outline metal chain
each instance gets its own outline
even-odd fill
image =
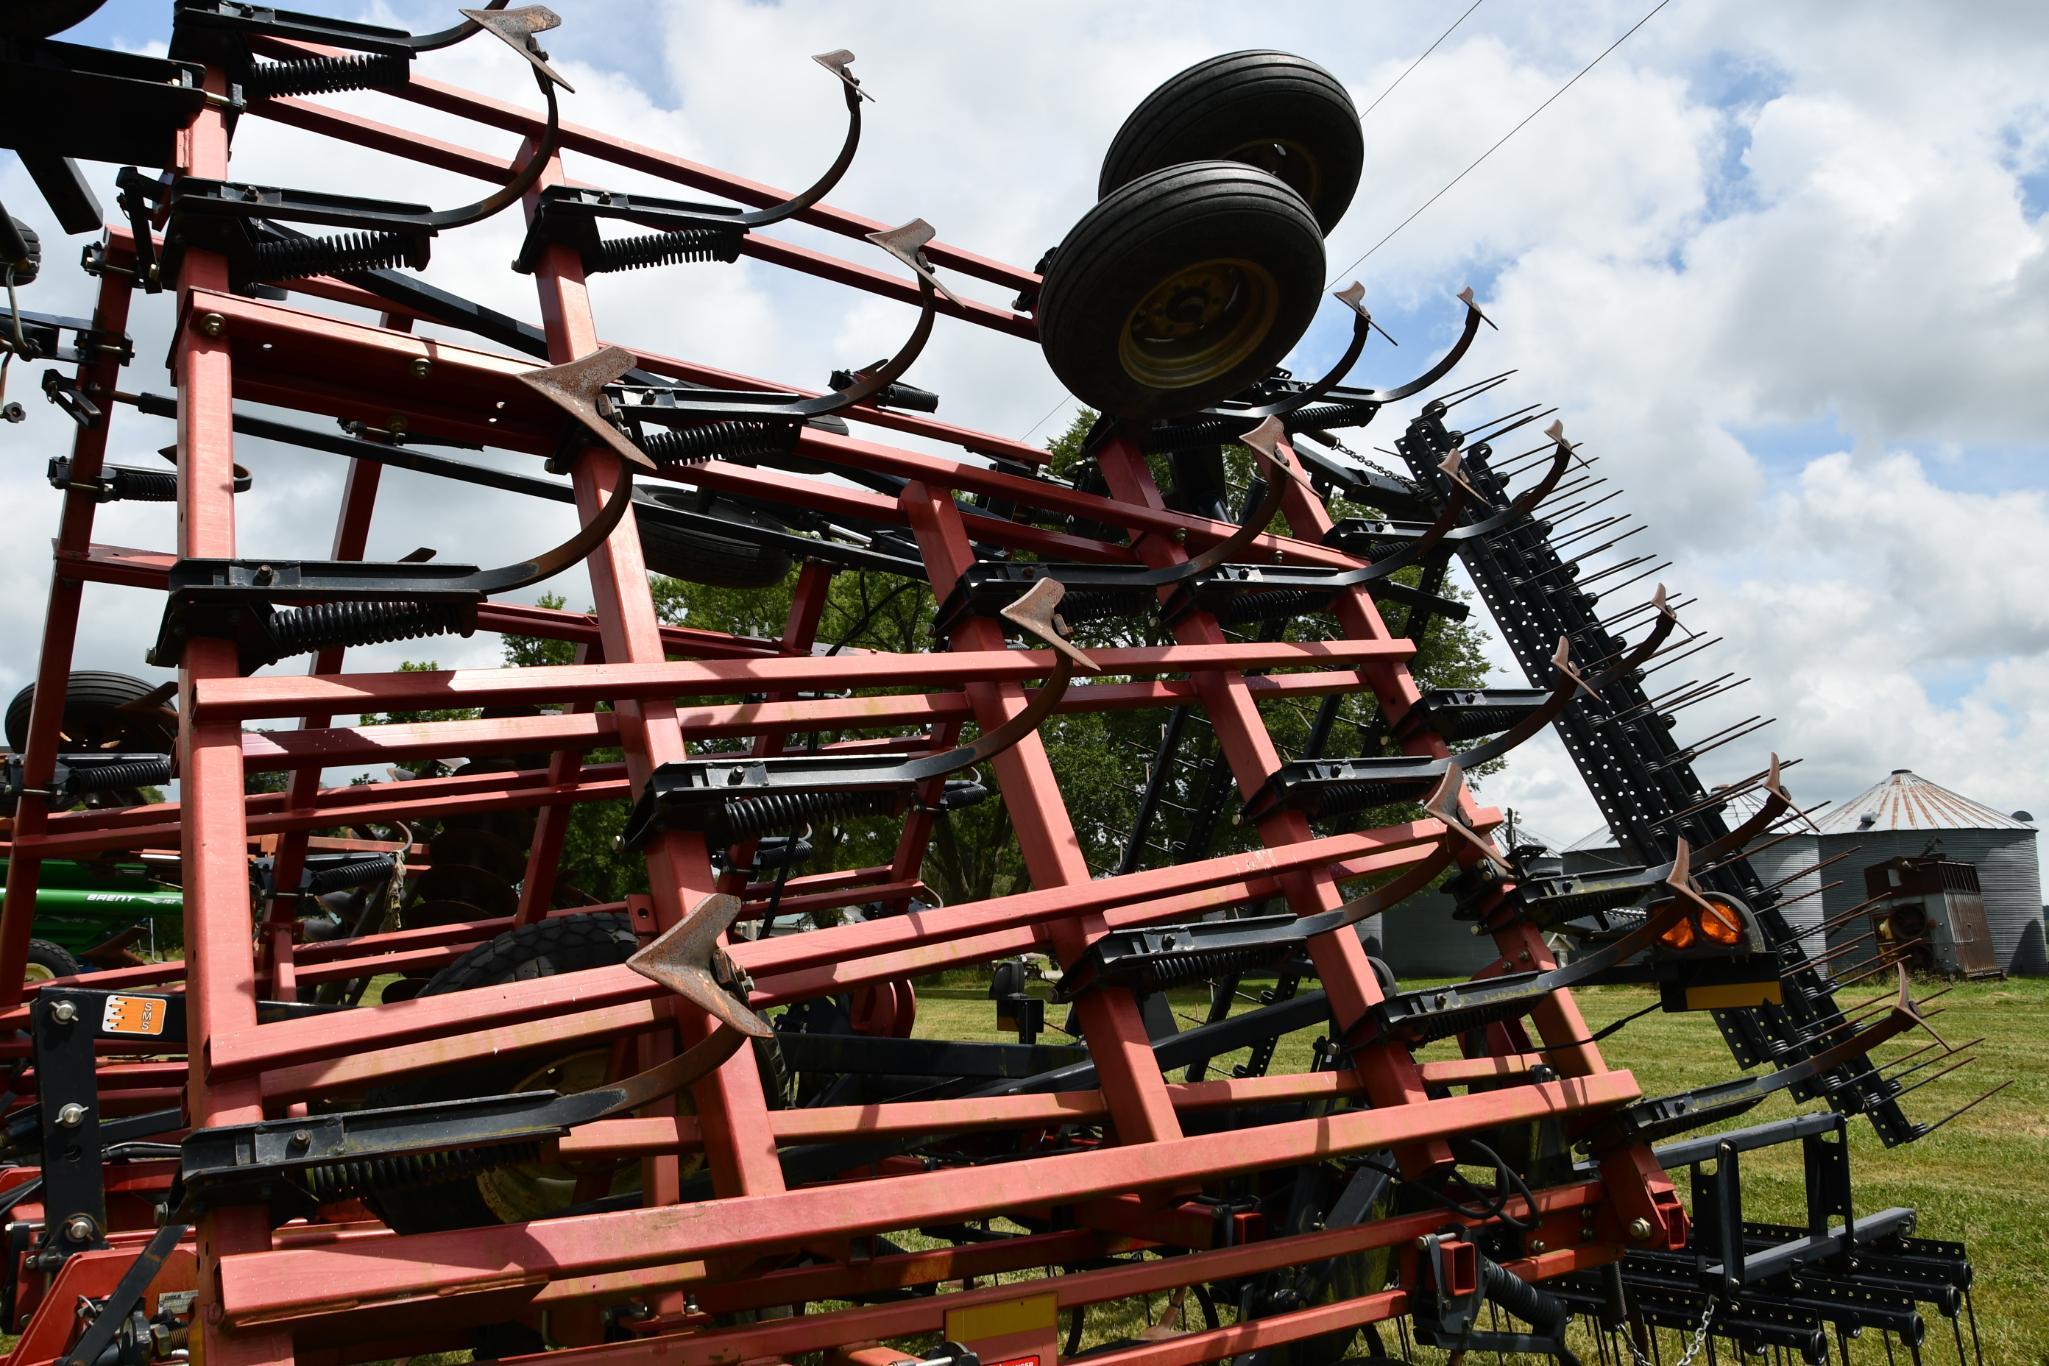
[[[1715,1308],[1715,1299],[1709,1298],[1703,1311],[1699,1324],[1685,1353],[1676,1366],[1691,1366],[1705,1344],[1711,1325]],[[1637,1366],[1653,1366],[1651,1359],[1644,1356],[1625,1327],[1620,1337]]]

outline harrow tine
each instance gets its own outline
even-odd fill
[[[2016,1079],[2010,1078],[1983,1093],[1934,1123],[1919,1127],[1918,1136],[1923,1138],[2013,1085]],[[1972,1332],[1975,1340],[1977,1331],[1973,1308]],[[1966,1294],[1968,1305],[1968,1290]]]
[[[1449,409],[1506,382],[1519,371],[1512,369],[1448,391],[1431,400],[1439,406]],[[1400,458],[1394,451],[1384,452],[1395,458]]]
[[[1902,1097],[1965,1068],[1979,1061],[1979,1057],[1974,1055],[1960,1060],[1948,1067],[1916,1082],[1912,1085],[1900,1089],[1898,1095]]]

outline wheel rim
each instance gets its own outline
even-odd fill
[[[1292,140],[1268,138],[1246,142],[1232,149],[1223,159],[1245,163],[1273,175],[1298,193],[1307,204],[1316,205],[1321,192],[1323,179],[1320,162],[1303,144]]]
[[[1157,389],[1179,389],[1203,383],[1229,372],[1259,347],[1272,329],[1279,311],[1279,288],[1268,268],[1243,258],[1212,258],[1175,273],[1151,287],[1130,312],[1120,333],[1119,359],[1128,376]]]
[[[640,1166],[635,1160],[572,1162],[537,1160],[494,1167],[475,1178],[479,1196],[496,1217],[510,1224],[558,1214],[575,1202],[578,1182],[586,1178],[610,1179],[605,1194],[622,1194],[640,1190]],[[610,1049],[593,1049],[557,1059],[534,1069],[515,1084],[512,1091],[552,1090],[566,1094],[606,1084]],[[688,1177],[699,1163],[686,1162],[681,1175]],[[687,1096],[677,1097],[678,1109],[689,1112]]]
[[[48,982],[55,980],[57,975],[49,966],[40,963],[30,962],[25,965],[23,981],[29,984]]]

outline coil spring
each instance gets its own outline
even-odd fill
[[[811,791],[775,792],[727,800],[722,809],[722,836],[729,840],[744,839],[779,830],[787,830],[810,820],[832,820],[887,811],[899,794],[891,791]]]
[[[258,663],[267,664],[326,647],[369,645],[456,632],[467,634],[473,629],[470,608],[462,603],[423,603],[399,601],[349,601],[323,603],[273,612],[266,623],[266,646]]]
[[[380,881],[388,876],[396,865],[395,859],[388,855],[375,855],[320,869],[310,874],[305,891],[313,895],[320,895],[340,889],[357,887]]]
[[[120,500],[158,502],[171,502],[177,499],[176,471],[118,465],[107,470],[114,498]]]
[[[1243,945],[1172,952],[1162,957],[1148,959],[1143,964],[1144,989],[1151,991],[1166,990],[1214,978],[1233,971],[1267,962],[1280,951],[1278,946]]]
[[[1162,425],[1149,431],[1142,442],[1146,453],[1170,453],[1238,440],[1247,426],[1244,418],[1224,415],[1208,417],[1185,423]],[[1370,399],[1311,405],[1281,416],[1287,431],[1318,430],[1355,425],[1370,420],[1381,406]]]
[[[322,1202],[435,1185],[472,1176],[495,1168],[537,1158],[541,1149],[538,1141],[487,1147],[347,1160],[310,1167],[301,1174],[307,1188]]]
[[[1356,425],[1371,420],[1381,407],[1379,403],[1369,400],[1353,400],[1333,403],[1311,405],[1285,415],[1283,421],[1290,432],[1301,430],[1321,430]]]
[[[1339,781],[1319,786],[1306,795],[1313,814],[1320,817],[1336,817],[1401,800],[1406,793],[1395,785],[1370,780]]]
[[[744,229],[718,226],[702,226],[600,242],[596,249],[586,255],[584,266],[587,273],[602,273],[686,262],[716,261],[727,263],[737,260]]]
[[[1569,1311],[1557,1297],[1518,1277],[1481,1253],[1479,1261],[1484,1298],[1500,1305],[1511,1314],[1545,1333],[1558,1334],[1564,1329]]]
[[[636,443],[663,468],[702,463],[714,458],[745,459],[786,453],[795,447],[799,426],[793,423],[731,419],[690,427],[658,429]]]
[[[1329,604],[1331,593],[1316,590],[1301,589],[1231,595],[1213,614],[1220,624],[1235,624],[1301,616],[1320,611]]]
[[[322,56],[253,65],[242,82],[245,99],[254,100],[283,96],[329,94],[362,89],[397,87],[408,83],[410,60],[408,54],[394,53],[345,57]]]
[[[296,237],[259,243],[253,248],[251,279],[261,281],[277,281],[317,275],[403,267],[425,267],[428,257],[426,237],[395,231],[383,232],[351,231],[323,237]]]
[[[1144,615],[1158,604],[1152,589],[1072,589],[1061,599],[1058,609],[1060,617],[1069,623],[1098,620],[1106,618]]]
[[[68,788],[73,793],[91,793],[121,791],[167,783],[171,778],[172,762],[168,756],[137,759],[125,762],[71,770]]]

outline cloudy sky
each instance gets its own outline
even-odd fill
[[[1400,379],[1453,331],[1458,287],[1471,282],[1497,321],[1461,373],[1520,368],[1503,404],[1554,403],[1641,520],[1694,629],[1727,638],[1705,664],[1753,680],[1725,701],[1689,710],[1684,739],[1756,713],[1778,723],[1702,764],[1709,782],[1759,768],[1766,748],[1802,758],[1795,793],[1840,801],[1901,766],[2004,810],[2049,808],[2049,473],[2049,85],[2049,8],[2034,3],[1777,5],[1676,0],[1414,222],[1352,269],[1402,350],[1372,352],[1365,381]],[[1338,74],[1363,110],[1441,33],[1463,5],[1120,4],[831,6],[554,0],[566,23],[547,44],[573,83],[566,117],[777,185],[805,184],[837,146],[840,97],[807,54],[847,46],[875,96],[860,157],[832,200],[889,222],[923,215],[950,241],[1028,265],[1093,202],[1099,158],[1125,113],[1154,85],[1196,59],[1252,46],[1304,53]],[[1335,277],[1635,22],[1650,4],[1485,2],[1365,118],[1366,168],[1359,195],[1327,246]],[[891,350],[910,317],[901,306],[747,263],[603,277],[592,292],[606,335],[801,384]],[[30,418],[0,431],[0,495],[12,512],[0,562],[0,691],[31,676],[58,502],[40,472],[68,443],[68,423],[34,394],[35,371],[17,366],[11,388]],[[370,553],[390,557],[427,543],[451,559],[490,562],[563,533],[560,511],[388,473]],[[1032,345],[946,322],[911,379],[941,393],[946,421],[1022,436],[1064,397]],[[248,119],[234,146],[237,179],[450,205],[474,197],[474,185]],[[245,553],[325,555],[340,482],[331,459],[247,445],[257,487],[239,502]],[[1561,750],[1548,739],[1525,747],[1484,795],[1561,843],[1588,833],[1599,819]],[[536,317],[531,282],[506,270],[520,227],[507,215],[442,241],[428,278],[519,316]],[[77,663],[138,673],[159,604],[140,592],[91,591]],[[7,158],[0,197],[52,243],[29,309],[83,314],[90,293],[25,177]],[[513,55],[482,40],[422,59],[416,71],[520,101],[534,93]],[[168,3],[114,0],[77,35],[141,50],[163,43]],[[372,94],[336,103],[503,155],[509,140]],[[99,540],[157,549],[172,545],[168,507],[119,504],[101,512]],[[170,303],[140,300],[129,386],[161,389]],[[302,6],[423,31],[449,22],[447,6]],[[356,662],[383,666],[429,649],[446,665],[496,663],[494,640],[366,652]],[[123,411],[114,433],[117,459],[152,463],[170,428]],[[1315,373],[1340,344],[1344,325],[1327,313],[1293,361]],[[575,158],[571,175],[616,189],[658,187]],[[860,247],[798,229],[778,234],[847,255]],[[1403,415],[1389,413],[1356,447],[1390,438]],[[588,593],[573,573],[560,586],[579,606]]]

